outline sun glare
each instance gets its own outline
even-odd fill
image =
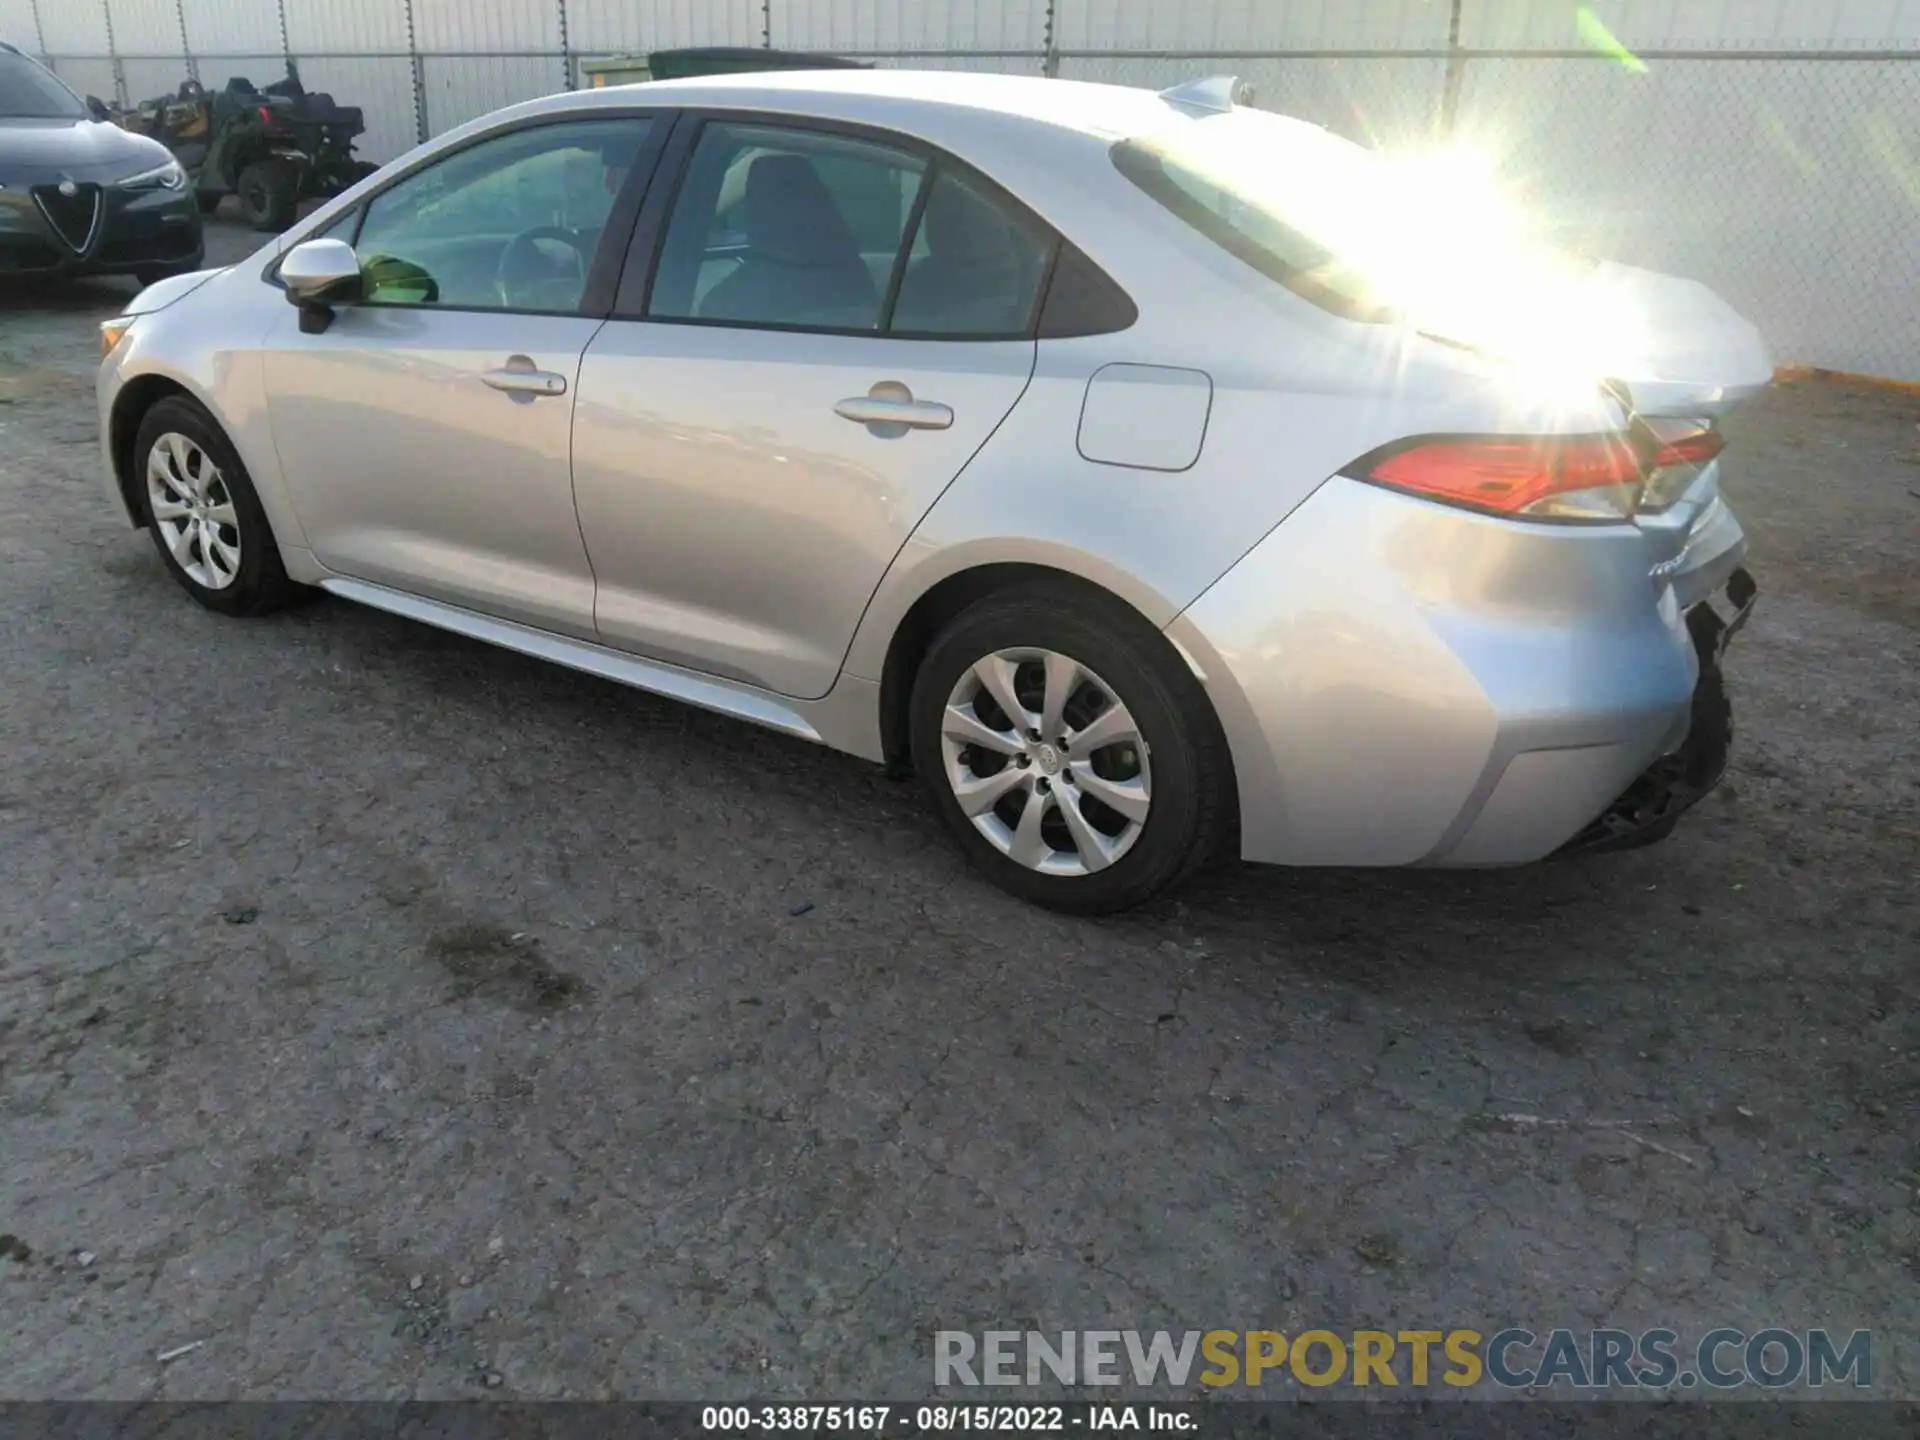
[[[1536,218],[1503,180],[1496,160],[1485,150],[1458,144],[1371,152],[1334,141],[1287,160],[1283,214],[1329,256],[1342,284],[1398,315],[1411,329],[1498,356],[1511,364],[1517,384],[1554,390],[1585,387],[1631,369],[1645,348],[1646,322],[1596,277],[1595,265],[1552,244]]]

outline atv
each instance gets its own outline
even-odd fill
[[[330,198],[378,168],[353,156],[354,139],[365,130],[361,109],[337,106],[329,93],[307,93],[295,75],[261,89],[239,76],[211,95],[195,80],[184,81],[176,95],[150,100],[118,117],[123,128],[146,134],[166,144],[193,180],[202,212],[212,213],[227,194],[237,194],[244,216],[257,231],[279,232],[293,222],[301,198]]]

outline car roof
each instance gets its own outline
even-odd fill
[[[1017,118],[1108,140],[1132,134],[1168,119],[1171,108],[1153,91],[1132,87],[981,72],[888,69],[810,71],[760,71],[656,81],[577,92],[564,98],[570,102],[629,103],[638,99],[667,104],[772,110],[898,127],[939,117],[947,123],[963,123],[969,111],[980,118]]]

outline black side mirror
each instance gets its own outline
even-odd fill
[[[90,94],[85,98],[85,103],[90,116],[97,121],[107,121],[111,119],[111,112],[108,106],[97,96]]]

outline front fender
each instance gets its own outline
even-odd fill
[[[116,442],[138,422],[127,406],[146,407],[168,393],[184,393],[203,407],[222,428],[246,468],[281,548],[306,551],[310,545],[289,498],[271,429],[265,395],[260,341],[284,304],[278,290],[254,282],[251,275],[227,271],[204,282],[213,286],[185,305],[176,304],[140,319],[100,369],[96,393],[105,482],[114,505],[136,525],[137,514],[127,501]]]

